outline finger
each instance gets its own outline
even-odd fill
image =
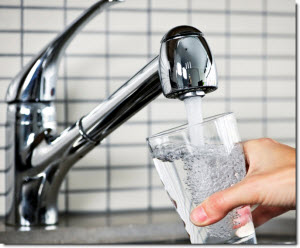
[[[263,224],[269,220],[286,212],[290,210],[290,209],[282,207],[265,206],[259,205],[252,213],[252,217],[255,228]]]
[[[216,193],[207,198],[204,202],[195,208],[191,213],[190,219],[195,225],[200,226],[204,226],[212,224],[217,222],[226,216],[228,212],[235,208],[239,206],[245,205],[249,205],[253,204],[258,203],[259,198],[257,192],[260,192],[260,186],[259,180],[249,178],[245,179],[231,187],[224,190]]]

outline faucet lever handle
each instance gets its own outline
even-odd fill
[[[9,86],[6,96],[6,102],[10,103],[23,102],[47,102],[55,100],[55,96],[58,67],[60,60],[66,48],[83,27],[100,12],[104,9],[118,2],[122,2],[122,0],[100,0],[89,8],[71,24],[58,36],[52,41],[34,58],[23,69],[13,80]]]

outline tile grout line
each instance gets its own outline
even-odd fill
[[[148,37],[147,46],[147,54],[149,61],[151,58],[151,48],[152,50],[151,43],[152,39],[150,38],[152,37],[151,30],[152,24],[151,26],[152,18],[151,11],[152,1],[148,0],[147,3],[148,4],[147,9],[147,39]],[[147,187],[148,193],[148,210],[151,211],[153,207],[152,190],[153,192],[152,185],[152,159],[148,151],[148,189]],[[147,136],[150,137],[152,133],[152,113],[151,102],[147,107],[147,116],[148,120],[147,125]]]
[[[136,36],[147,35],[147,32],[137,31],[126,31],[128,32],[118,30],[116,31],[109,31],[109,34],[114,35],[128,35]],[[60,30],[46,30],[36,29],[32,30],[28,29],[24,29],[24,33],[37,34],[57,34],[62,31]],[[271,38],[295,39],[295,35],[293,34],[268,33],[267,36]],[[262,33],[247,33],[231,32],[231,36],[234,37],[262,37]],[[93,30],[84,30],[80,33],[85,34],[92,35],[105,34],[105,31]],[[229,35],[225,32],[206,32],[206,35],[217,37],[223,37],[227,35]],[[20,33],[20,29],[0,29],[0,33]],[[160,36],[164,35],[164,32],[160,31],[152,31],[152,35],[155,36]]]
[[[226,74],[224,74],[230,78],[224,82],[226,83],[225,90],[224,98],[225,104],[225,112],[229,112],[231,109],[231,98],[230,100],[231,92],[231,80],[230,82],[231,74],[231,57],[230,44],[231,38],[230,29],[231,31],[230,15],[231,11],[230,10],[231,5],[230,0],[225,0],[225,8],[226,12],[225,19],[225,29],[227,36],[226,34],[225,45],[226,51],[225,66]],[[228,101],[225,100],[228,99]]]
[[[21,64],[21,68],[23,68],[24,64],[24,0],[21,0],[20,5],[21,3],[21,28],[20,32],[21,30],[20,39],[20,50]]]
[[[106,55],[105,63],[106,69],[105,79],[106,83],[106,96],[107,98],[110,94],[110,63],[109,58],[110,56],[109,51],[110,53],[109,40],[109,14],[110,12],[108,8],[105,12],[105,37],[106,51],[105,49]],[[110,153],[111,155],[110,148],[110,138],[109,136],[105,139],[107,140],[106,145],[106,157],[107,169],[106,173],[107,179],[106,200],[106,210],[109,214],[111,210],[111,194],[110,190],[111,184],[111,169],[110,171],[111,162]]]
[[[262,84],[262,102],[263,106],[262,111],[262,135],[263,137],[267,137],[268,133],[267,127],[268,123],[267,116],[267,109],[268,105],[267,100],[267,81],[268,83],[267,76],[267,62],[268,64],[267,55],[267,6],[267,0],[263,0],[262,5],[263,3],[263,19],[262,28],[263,32],[262,45],[262,50],[264,57],[262,58],[263,60]]]
[[[238,10],[233,10],[231,14],[236,15],[261,16],[263,13],[263,11],[258,11]],[[45,6],[24,6],[24,9],[35,10],[48,10],[52,11],[63,10],[63,7]],[[190,12],[195,13],[202,14],[200,13],[211,14],[223,14],[227,11],[225,10],[201,9],[195,9]],[[155,8],[154,7],[153,12],[160,13],[185,13],[185,10],[180,9],[164,8]],[[144,13],[148,10],[145,10],[141,8],[128,8],[126,9],[117,7],[112,9],[111,12],[139,12]],[[289,17],[293,18],[294,16],[294,12],[269,11],[271,16],[284,17]],[[87,9],[84,7],[69,7],[68,9],[71,11],[83,11]],[[1,5],[0,3],[0,9],[6,8],[7,9],[14,9],[18,8],[17,6],[7,5]]]
[[[129,76],[114,76],[110,77],[96,76],[90,76],[92,77],[86,76],[81,76],[83,77],[77,76],[69,76],[67,77],[58,77],[58,79],[78,80],[105,80],[108,78],[112,80],[123,80],[121,81],[128,80],[129,78]],[[264,78],[261,76],[230,76],[222,75],[218,77],[220,78],[219,79],[229,80],[227,79],[236,80],[250,80],[248,81],[255,80],[260,80]],[[279,81],[286,80],[295,81],[295,77],[293,76],[268,76],[267,79],[270,79],[275,81]],[[0,75],[0,80],[10,80],[13,78],[9,77],[1,77]],[[1,99],[0,101],[1,103]]]
[[[192,25],[192,1],[190,0],[186,0],[188,1],[187,4],[188,5],[187,8],[187,19],[188,25]]]
[[[64,120],[64,128],[67,128],[68,126],[69,121],[68,118],[68,78],[66,77],[68,73],[67,70],[67,59],[65,55],[64,54],[63,63],[63,67],[64,73],[63,73],[66,78],[65,77],[63,81],[64,85]],[[69,213],[69,207],[70,209],[69,202],[69,173],[67,173],[65,179],[64,178],[65,184],[65,192],[64,196],[65,202],[65,213]],[[64,23],[64,27],[66,27],[67,23],[67,0],[64,0]]]
[[[298,62],[299,64],[298,57],[298,36],[298,24],[299,12],[298,14],[299,3],[296,3],[295,6],[295,44],[295,96],[297,96],[298,88]],[[294,116],[297,117],[298,103],[298,99],[295,99],[295,109]],[[297,144],[298,131],[297,126],[297,122],[294,128],[295,128],[295,143]],[[297,165],[298,158],[296,159],[296,163]]]
[[[236,54],[232,54],[234,55],[230,55],[230,59],[236,59],[240,60],[242,59],[247,60],[254,59],[264,59],[264,58],[276,60],[295,60],[295,56],[293,55],[282,55],[282,54],[264,55],[241,54],[238,55]],[[87,54],[81,53],[77,53],[79,54],[73,53],[69,54],[65,54],[66,59],[67,58],[104,58],[106,57],[105,53],[97,53],[99,54],[93,53],[85,53]],[[146,53],[148,54],[110,54],[111,59],[112,58],[134,58],[139,59],[148,58],[150,55],[150,58],[156,56],[156,54],[151,54]],[[16,53],[0,53],[0,57],[21,57],[21,52],[20,54]],[[228,55],[226,54],[214,54],[214,57],[220,59],[228,59]],[[22,57],[32,57],[35,55],[33,54],[29,54],[23,53]]]

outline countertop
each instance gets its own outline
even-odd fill
[[[159,211],[147,211],[105,214],[77,214],[61,215],[59,224],[55,226],[28,228],[17,228],[10,226],[5,226],[3,218],[0,221],[0,243],[9,244],[101,244],[134,243],[190,243],[182,221],[174,210],[161,210]],[[295,243],[296,237],[296,223],[295,219],[289,218],[282,218],[280,219],[275,219],[256,229],[258,243],[271,244],[278,244]]]

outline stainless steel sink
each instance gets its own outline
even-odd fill
[[[158,211],[151,211],[129,212],[105,214],[73,214],[61,216],[59,225],[55,226],[29,228],[18,228],[11,226],[5,226],[4,219],[0,220],[0,243],[9,244],[122,244],[189,244],[190,242],[181,220],[178,216],[175,210],[162,210]],[[296,220],[290,216],[289,218],[277,218],[272,220],[260,227],[256,229],[258,244],[296,244]]]

